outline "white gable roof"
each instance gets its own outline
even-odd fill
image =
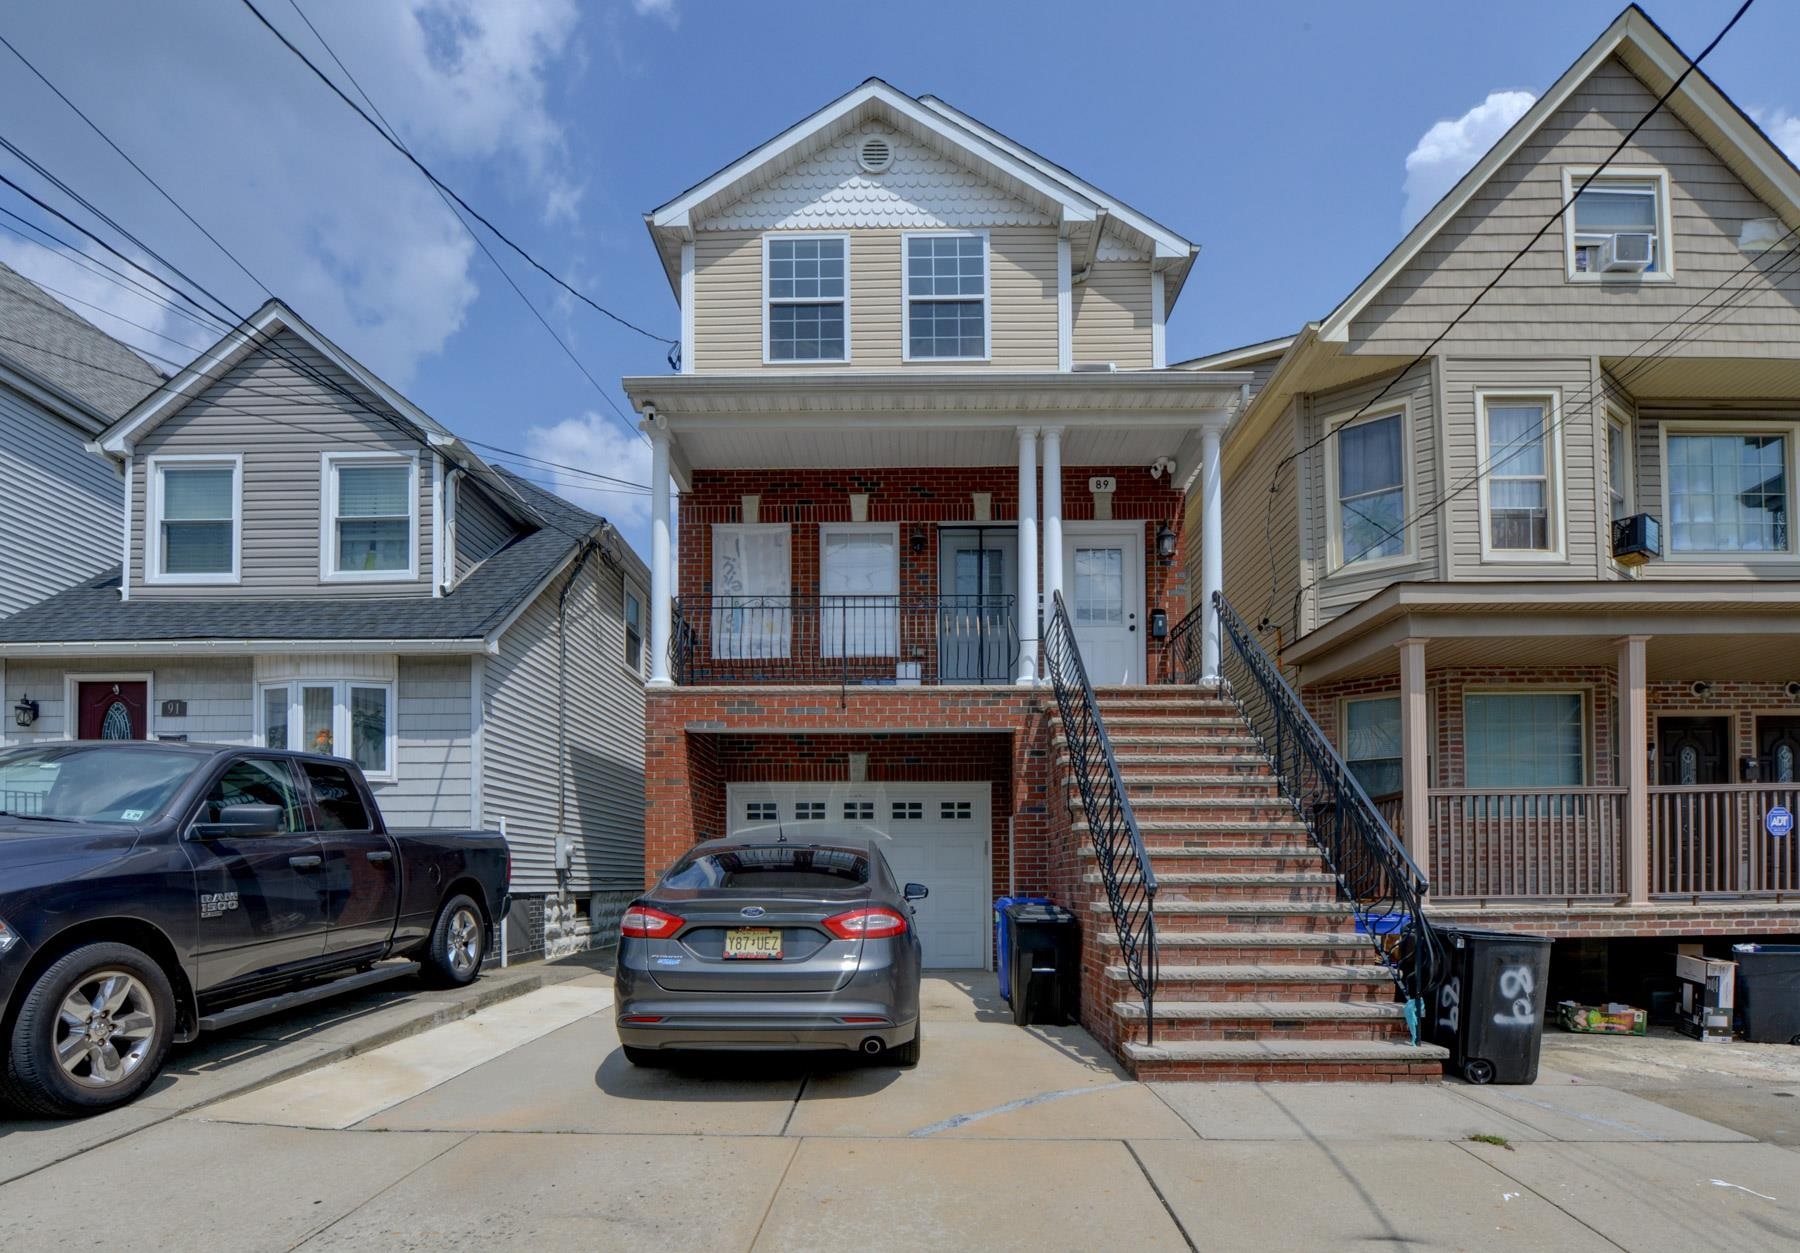
[[[1351,321],[1430,244],[1434,237],[1471,202],[1479,191],[1608,59],[1616,56],[1660,98],[1689,65],[1689,59],[1636,4],[1626,8],[1598,39],[1394,248],[1381,264],[1319,325],[1318,340],[1328,343],[1347,342]],[[1800,226],[1800,173],[1773,142],[1701,71],[1696,69],[1664,106],[1681,118],[1757,196],[1773,207],[1787,226]]]

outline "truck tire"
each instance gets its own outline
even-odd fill
[[[165,1059],[175,1029],[176,1007],[169,979],[159,964],[142,951],[122,943],[100,942],[84,945],[59,958],[38,976],[21,1003],[5,1058],[5,1095],[24,1112],[55,1117],[70,1117],[103,1112],[130,1102],[154,1080]]]
[[[446,900],[437,918],[423,959],[421,977],[431,987],[461,987],[473,982],[479,973],[486,951],[487,933],[485,920],[477,903],[469,895],[459,893]]]

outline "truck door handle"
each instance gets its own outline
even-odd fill
[[[367,860],[372,863],[387,862],[392,860],[393,855],[391,851],[383,850],[373,850],[366,853]]]
[[[291,857],[287,860],[290,867],[303,870],[315,869],[321,866],[323,857],[316,855],[300,855]]]

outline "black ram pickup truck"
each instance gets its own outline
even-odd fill
[[[0,751],[0,1095],[26,1114],[67,1116],[104,1110],[131,1100],[154,1079],[170,1046],[210,1029],[416,972],[439,986],[465,985],[478,975],[493,926],[509,907],[510,857],[500,834],[449,830],[388,831],[359,768],[345,759],[234,746],[76,740]]]

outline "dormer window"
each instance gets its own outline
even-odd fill
[[[765,236],[765,363],[844,362],[849,361],[848,236],[823,236]]]
[[[239,577],[242,459],[238,456],[151,456],[147,464],[149,473],[145,560],[146,582],[154,584],[238,583]]]
[[[1573,281],[1610,281],[1640,279],[1667,279],[1673,270],[1667,175],[1662,171],[1611,167],[1576,194],[1591,171],[1564,170],[1564,199],[1575,198],[1564,218],[1568,276]]]
[[[906,318],[905,360],[979,361],[988,359],[988,239],[984,232],[907,233],[903,238]]]
[[[326,581],[407,581],[417,579],[418,491],[418,462],[413,454],[365,453],[327,453],[323,455],[321,578]]]

